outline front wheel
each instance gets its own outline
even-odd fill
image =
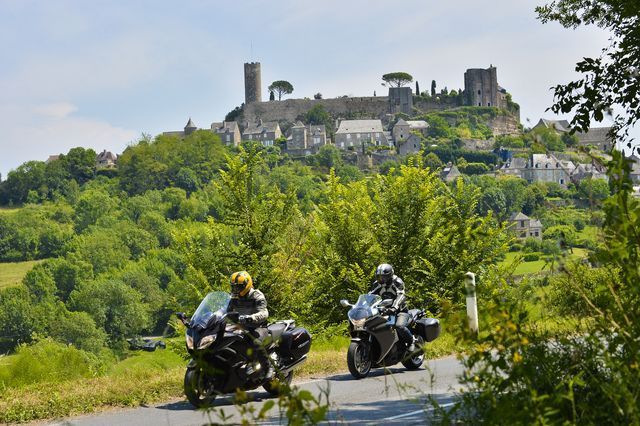
[[[424,361],[425,356],[423,347],[424,345],[424,340],[421,336],[417,336],[415,344],[417,350],[410,354],[406,352],[406,359],[402,360],[403,366],[409,370],[416,370],[420,368]]]
[[[194,407],[199,408],[210,406],[214,401],[217,395],[205,387],[205,378],[202,372],[202,370],[193,368],[188,368],[185,374],[184,381],[184,391],[188,400]]]
[[[359,379],[366,377],[370,371],[372,365],[370,345],[367,342],[357,341],[350,344],[347,355],[347,363],[350,372],[354,378]]]

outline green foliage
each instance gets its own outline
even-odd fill
[[[273,82],[267,89],[271,92],[277,93],[279,102],[283,94],[291,94],[294,89],[292,85],[287,81],[282,80],[278,80]]]
[[[54,383],[82,378],[94,377],[103,373],[107,364],[100,358],[79,349],[46,339],[30,346],[22,345],[18,348],[16,355],[10,359],[9,363],[0,367],[0,387],[18,387],[38,383]]]
[[[129,146],[118,159],[118,167],[120,179],[120,186],[131,195],[141,194],[148,190],[161,189],[173,185],[185,187],[190,191],[196,189],[199,185],[211,181],[223,165],[226,148],[217,135],[209,131],[199,130],[181,139],[175,136],[158,135],[153,142],[144,138],[139,141],[137,145]]]
[[[394,72],[392,73],[387,73],[382,76],[382,80],[386,83],[392,85],[399,88],[413,81],[413,77],[409,74],[405,72]]]

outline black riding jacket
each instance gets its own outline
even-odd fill
[[[372,283],[372,289],[369,294],[375,294],[381,296],[383,300],[386,299],[393,299],[394,301],[392,307],[398,310],[404,310],[406,298],[405,293],[405,288],[403,280],[394,274],[389,284],[379,283],[377,280]]]
[[[248,324],[255,326],[260,326],[265,325],[268,317],[267,302],[264,294],[260,291],[252,288],[247,295],[243,297],[232,298],[229,303],[228,310],[237,312],[241,315],[248,316]]]

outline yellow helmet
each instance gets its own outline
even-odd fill
[[[240,271],[232,274],[230,280],[231,288],[231,292],[234,297],[243,297],[247,295],[253,286],[252,279],[248,272],[244,271]]]

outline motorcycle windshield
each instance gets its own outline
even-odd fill
[[[379,295],[367,294],[362,294],[359,298],[355,305],[352,307],[348,313],[348,317],[354,320],[358,320],[366,318],[371,316],[377,313],[377,308],[375,313],[374,310],[374,305],[377,305],[382,300]]]
[[[229,302],[231,298],[230,294],[222,291],[215,291],[209,293],[202,301],[193,315],[191,319],[191,326],[194,327],[198,326],[202,328],[206,327],[213,317],[221,318],[226,313]]]

